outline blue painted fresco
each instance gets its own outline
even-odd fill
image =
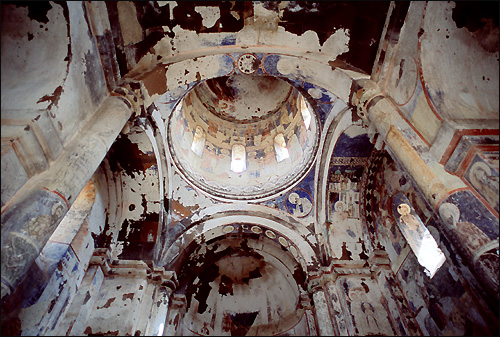
[[[345,132],[339,138],[336,146],[333,153],[333,157],[368,157],[370,154],[373,147],[371,143],[367,134],[359,135],[353,138],[349,137]]]
[[[221,40],[221,45],[224,46],[231,45],[235,45],[236,43],[236,34],[232,34],[223,38],[222,42]]]
[[[285,201],[286,210],[291,214],[297,217],[304,217],[310,214],[313,208],[313,200],[311,194],[305,190],[300,188],[295,188],[288,192],[286,196]]]
[[[470,184],[488,203],[491,206],[495,209],[498,214],[499,210],[499,174],[498,169],[484,159],[481,155],[476,153],[472,159],[465,172],[464,177]]]
[[[262,65],[268,75],[270,75],[278,77],[283,77],[283,76],[277,69],[277,64],[279,60],[281,57],[278,55],[274,54],[270,54],[265,57],[263,61]]]
[[[487,209],[485,205],[474,196],[472,192],[464,190],[455,193],[448,197],[444,202],[454,203],[460,209],[460,222],[471,222],[487,235],[492,240],[498,239],[499,235],[499,230],[498,219]]]
[[[290,209],[295,208],[289,204],[291,203],[287,200],[289,193],[294,191],[298,189],[306,191],[310,197],[307,198],[310,200],[314,200],[314,182],[315,168],[313,167],[309,173],[305,176],[297,186],[287,193],[286,193],[275,198],[275,199],[264,202],[262,204],[269,207],[277,208],[285,212],[288,212],[287,206],[287,202],[288,202]],[[300,192],[300,195],[303,195],[303,192]]]
[[[307,191],[314,197],[314,184],[315,168],[313,167],[310,172],[306,175],[296,187],[301,188]]]

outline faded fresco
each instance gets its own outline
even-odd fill
[[[462,275],[468,272],[457,260],[459,254],[444,233],[437,230],[439,218],[426,203],[393,160],[383,151],[373,152],[364,183],[366,187],[362,208],[366,210],[365,220],[370,235],[384,245],[392,264],[392,269],[399,283],[423,334],[430,335],[462,335],[490,333],[484,320],[478,318],[485,314],[483,306],[486,306],[468,286]],[[445,257],[444,263],[430,279],[413,249],[422,239],[430,234],[435,241],[431,246],[436,250],[436,245]],[[486,243],[486,235],[474,226],[461,236],[471,242],[469,246],[477,247],[481,243]],[[456,219],[463,219],[453,207],[449,207],[451,216]],[[418,230],[410,230],[407,224],[413,225]],[[458,228],[467,225],[458,224]],[[471,236],[474,231],[477,235]]]
[[[326,231],[327,251],[332,258],[354,260],[365,258],[364,236],[362,232],[360,218],[360,202],[361,180],[368,158],[370,151],[373,147],[366,132],[361,126],[352,126],[340,135],[330,161],[328,181],[328,209]]]
[[[346,276],[338,279],[336,282],[341,294],[343,309],[349,314],[344,316],[350,334],[363,336],[372,335],[394,335],[387,309],[384,304],[384,300],[376,282],[372,279],[367,277],[357,276],[350,277]]]

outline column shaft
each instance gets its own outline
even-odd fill
[[[154,298],[149,320],[147,326],[145,336],[159,336],[163,334],[165,328],[165,324],[167,316],[169,303],[169,299],[171,291],[169,288],[158,285],[155,292]]]
[[[2,257],[1,262],[2,284],[2,299],[18,286],[48,240],[87,182],[98,167],[117,136],[133,112],[121,97],[111,96],[104,101],[78,135],[67,145],[65,150],[55,162],[51,164],[48,170],[32,178],[14,197],[4,211],[1,222],[2,226],[1,241]]]
[[[316,319],[318,326],[318,335],[323,336],[335,336],[334,329],[332,323],[332,319],[329,312],[328,307],[323,289],[321,287],[317,287],[313,293],[313,298],[314,306],[316,314]]]

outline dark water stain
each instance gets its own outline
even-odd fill
[[[221,275],[219,289],[219,294],[223,295],[229,295],[227,294],[233,295],[233,283],[232,279],[225,275]]]
[[[121,133],[120,135],[113,144],[108,153],[108,158],[111,170],[116,172],[122,169],[130,176],[135,179],[136,178],[135,174],[141,173],[152,166],[156,164],[156,159],[154,155],[144,153],[139,150],[138,144],[131,142],[127,135]]]
[[[499,51],[499,38],[498,34],[499,18],[499,5],[498,1],[476,1],[472,2],[464,1],[455,1],[455,7],[452,11],[452,19],[456,22],[457,28],[461,28],[465,27],[478,41],[481,46],[487,51],[493,53]]]
[[[89,291],[87,291],[86,294],[85,298],[83,302],[83,306],[84,305],[90,300],[91,296]]]
[[[348,29],[350,38],[349,51],[337,57],[369,74],[373,65],[389,6],[389,2],[368,2],[364,1],[346,2],[322,1],[324,2],[292,2],[283,10],[283,14],[278,25],[282,26],[287,31],[300,36],[309,30],[316,32],[321,46],[326,40],[339,29]]]
[[[105,56],[100,58],[102,63],[102,67],[106,81],[106,84],[109,91],[112,91],[115,87],[120,78],[119,67],[116,57],[115,45],[114,45],[112,33],[107,29],[102,35],[98,35],[95,37],[99,54]]]
[[[140,260],[148,260],[152,259],[159,225],[159,214],[155,212],[141,214],[141,218],[137,220],[125,219],[118,234],[118,241],[123,243],[123,249],[121,253],[118,257],[121,259]]]
[[[148,53],[152,53],[154,52],[153,48],[162,38],[166,36],[166,33],[162,31],[154,31],[149,34],[145,37],[138,43],[134,44],[135,50],[135,61],[138,62],[144,56]]]
[[[41,103],[46,101],[50,101],[51,102],[47,108],[49,110],[51,110],[54,105],[58,106],[57,105],[60,99],[61,95],[64,90],[63,90],[62,86],[58,86],[54,91],[52,95],[45,95],[37,101],[37,103]],[[55,117],[55,116],[51,114],[51,116]]]
[[[474,32],[482,28],[486,25],[487,19],[492,19],[495,26],[499,26],[499,3],[496,1],[481,1],[467,2],[469,1],[461,2],[455,2],[455,6],[452,10],[452,18],[455,22],[458,28],[462,28],[464,27],[471,32]]]
[[[217,265],[213,264],[201,271],[199,276],[200,280],[199,284],[195,293],[194,298],[199,302],[199,306],[197,311],[200,315],[205,312],[208,306],[206,302],[209,294],[212,289],[209,283],[215,280],[219,275],[219,269]]]
[[[90,52],[85,53],[84,59],[85,61],[85,68],[84,75],[85,83],[89,91],[92,102],[94,106],[98,106],[102,101],[106,94],[105,78],[103,76],[102,72],[97,70],[101,67],[101,62],[99,57],[89,51]]]
[[[133,292],[131,293],[123,294],[122,299],[124,302],[127,299],[133,300],[135,294]]]
[[[114,297],[109,299],[108,300],[103,306],[99,307],[96,308],[98,309],[109,308],[111,304],[115,301],[116,297],[115,299]]]
[[[49,21],[47,14],[50,9],[52,9],[52,6],[49,1],[24,1],[20,2],[11,2],[18,7],[28,7],[28,16],[31,20],[35,20],[41,23],[48,23]],[[9,3],[8,1],[4,3]]]

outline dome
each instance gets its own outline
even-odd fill
[[[273,196],[298,182],[311,168],[319,142],[319,130],[316,116],[309,104],[299,91],[286,81],[270,76],[231,75],[207,80],[200,83],[187,93],[171,114],[167,131],[171,157],[175,165],[187,181],[215,198],[234,200],[255,200]]]

